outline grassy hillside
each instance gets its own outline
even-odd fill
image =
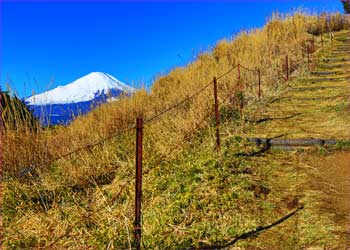
[[[242,249],[297,249],[318,245],[332,247],[345,239],[334,233],[335,225],[331,214],[322,214],[308,203],[314,190],[305,188],[309,177],[305,178],[305,170],[299,163],[303,156],[294,152],[289,153],[277,152],[260,157],[245,157],[244,153],[259,149],[241,138],[251,135],[274,136],[291,129],[295,123],[283,124],[258,125],[245,121],[261,118],[261,114],[283,115],[270,108],[272,101],[289,94],[291,86],[297,81],[302,85],[301,77],[307,75],[306,50],[309,39],[315,39],[316,45],[313,61],[314,65],[333,46],[327,32],[330,27],[340,39],[348,35],[341,30],[348,29],[349,21],[340,14],[316,16],[298,13],[284,17],[275,14],[264,28],[242,33],[234,38],[220,41],[212,51],[200,55],[185,67],[175,69],[167,75],[159,77],[154,83],[150,93],[139,91],[135,96],[104,105],[85,116],[79,118],[69,126],[37,131],[7,130],[3,135],[3,165],[4,169],[3,196],[3,246],[8,249],[129,249],[133,243],[133,226],[135,130],[127,128],[134,125],[136,117],[143,114],[147,123],[144,129],[144,174],[142,227],[144,248],[155,249],[174,249],[215,244],[227,241],[236,236],[259,226],[269,224],[306,202],[306,210],[259,238],[240,242]],[[227,98],[238,81],[237,69],[231,70],[239,63],[251,69],[259,67],[262,73],[262,101],[257,101],[257,75],[241,69],[241,84],[249,83],[252,87],[244,90],[244,111],[237,102],[228,102]],[[221,133],[223,138],[222,154],[218,155],[214,150],[214,123],[212,113],[213,98],[211,80],[229,71],[230,73],[219,79],[219,96],[222,119]],[[201,93],[154,120],[148,119],[203,88],[209,84]],[[283,78],[283,66],[286,53],[289,57],[292,81],[287,84]],[[334,114],[335,117],[348,115],[349,100],[345,99]],[[92,144],[104,138],[110,138],[97,145],[60,159],[59,157],[83,146]],[[313,162],[314,157],[318,159],[320,151],[308,153],[306,161]],[[320,37],[323,32],[324,46],[321,50]],[[328,18],[331,25],[325,25]],[[283,107],[293,106],[285,103]]]

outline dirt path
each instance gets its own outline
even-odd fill
[[[244,136],[259,138],[270,138],[284,134],[281,139],[310,139],[308,138],[350,140],[350,109],[349,105],[350,91],[350,32],[344,32],[337,35],[333,43],[320,52],[317,63],[309,74],[300,79],[296,79],[290,82],[287,90],[281,98],[269,104],[265,111],[253,118],[256,120],[268,117],[290,117],[287,119],[276,119],[253,125]],[[284,183],[284,188],[295,191],[295,196],[298,201],[305,204],[306,210],[296,221],[298,221],[296,236],[298,242],[308,242],[290,249],[313,249],[322,250],[329,249],[350,250],[350,151],[332,151],[313,149],[311,150],[290,152],[280,153],[265,156],[267,162],[278,161],[280,166],[295,165],[288,174],[292,175],[295,171],[295,182]],[[282,169],[282,175],[287,171]]]
[[[313,199],[316,201],[315,206],[319,213],[326,214],[332,217],[337,227],[333,229],[333,233],[338,236],[341,245],[345,246],[346,245],[350,248],[350,152],[337,152],[337,153],[324,157],[320,157],[317,159],[314,157],[306,156],[305,162],[314,168],[309,173],[309,180],[310,190],[318,191]]]
[[[306,77],[289,82],[288,88],[285,94],[279,99],[269,105],[263,114],[255,120],[267,117],[292,117],[288,119],[278,119],[256,125],[253,130],[247,134],[251,137],[272,137],[283,134],[286,134],[285,138],[299,138],[350,139],[350,114],[349,107],[346,106],[346,102],[350,97],[350,33],[343,33],[337,37],[332,46],[322,51],[319,58],[320,62],[312,70]]]

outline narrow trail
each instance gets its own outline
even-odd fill
[[[277,119],[255,125],[252,130],[246,134],[250,137],[271,138],[282,134],[286,134],[285,139],[299,138],[297,139],[308,138],[339,139],[350,139],[350,112],[346,106],[346,102],[350,97],[350,33],[344,33],[336,37],[329,49],[325,49],[321,52],[318,64],[314,66],[306,77],[288,82],[288,86],[287,90],[280,99],[270,104],[258,119],[262,119],[265,117],[292,117],[289,119]]]
[[[250,125],[243,137],[258,138],[273,138],[280,135],[285,135],[280,139],[327,139],[350,140],[350,109],[349,105],[350,93],[350,32],[342,32],[337,34],[333,43],[328,45],[314,58],[318,62],[313,65],[311,70],[307,75],[289,82],[285,92],[279,99],[269,104],[264,111],[259,113],[254,119],[264,121]],[[294,165],[290,173],[296,173],[297,177],[295,182],[285,184],[284,188],[295,191],[298,202],[305,203],[308,210],[303,218],[304,222],[308,216],[315,218],[315,221],[320,221],[327,217],[324,229],[325,235],[332,235],[334,242],[328,245],[320,239],[313,244],[297,249],[339,249],[350,250],[350,151],[331,151],[314,148],[309,150],[290,151],[283,153],[274,153],[265,156],[258,161],[271,162],[271,159],[276,160],[281,166]],[[289,117],[286,119],[263,119],[267,117]],[[303,238],[302,233],[299,232],[299,239]],[[281,163],[281,154],[285,157]]]

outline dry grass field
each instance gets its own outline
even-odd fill
[[[348,145],[346,141],[350,139],[349,65],[350,38],[348,17],[338,14],[310,15],[303,13],[296,13],[286,16],[275,14],[263,29],[243,32],[236,37],[222,40],[211,51],[198,55],[197,59],[183,67],[176,68],[169,73],[156,79],[150,92],[141,90],[131,97],[124,97],[117,101],[108,103],[77,119],[71,125],[45,128],[24,122],[11,127],[8,123],[2,135],[3,176],[2,181],[2,217],[3,227],[2,244],[5,249],[133,249],[135,141],[135,129],[128,129],[134,126],[136,117],[143,115],[145,119],[144,136],[142,226],[143,233],[142,248],[147,249],[183,249],[224,243],[247,231],[269,224],[301,206],[306,207],[289,219],[256,237],[240,241],[230,249],[309,249],[316,247],[323,249],[345,249],[350,246],[348,217],[349,177],[348,164],[349,160]],[[245,139],[249,137],[272,138],[276,136],[287,138],[320,138],[344,140],[332,147],[284,151],[274,148],[253,158],[244,153],[259,150]],[[226,72],[230,72],[218,80],[219,99],[222,124],[220,128],[222,143],[221,155],[215,152],[215,123],[213,115],[213,89],[210,81]],[[262,100],[257,99],[257,75],[241,68],[240,83],[238,77],[237,63],[252,69],[261,68]],[[251,85],[240,93],[244,103],[243,111],[237,102],[227,101],[237,83]],[[315,41],[311,70],[307,69],[307,47],[311,40]],[[285,82],[283,66],[287,53],[289,58],[290,80]],[[181,101],[203,88],[202,92],[185,102]],[[72,151],[97,142],[102,142],[68,155]],[[335,39],[330,41],[329,30],[335,32]],[[174,108],[165,113],[160,112],[179,102]],[[255,122],[265,118],[276,118],[260,122]]]

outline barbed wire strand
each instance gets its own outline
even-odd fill
[[[27,167],[19,171],[14,175],[19,178],[24,176],[27,174],[31,173],[36,169],[50,165],[57,161],[68,158],[69,157],[82,151],[86,150],[90,150],[95,147],[101,145],[106,142],[113,139],[118,136],[132,130],[136,128],[136,126],[134,125],[130,125],[129,127],[121,130],[119,130],[112,135],[104,138],[94,143],[88,144],[73,150],[67,153],[63,154],[60,155],[54,158],[37,164],[33,164],[29,167]],[[6,178],[5,180],[3,177],[0,181],[1,182],[7,181],[12,178]]]
[[[252,69],[245,66],[241,64],[239,64],[241,68],[245,69],[245,70],[253,72],[258,73],[258,70],[256,69]]]
[[[237,66],[232,67],[230,70],[229,70],[221,75],[217,77],[217,80],[219,80],[231,73],[231,72],[237,68]]]
[[[155,115],[149,118],[145,119],[144,125],[145,124],[149,123],[167,113],[173,109],[177,108],[188,101],[192,100],[193,99],[197,96],[203,92],[210,86],[213,84],[213,80],[212,80],[206,84],[200,89],[193,94],[174,104],[173,104],[167,108],[159,112]],[[217,77],[217,81],[218,80],[222,78],[232,72],[238,66],[235,66],[226,72],[221,75]]]

